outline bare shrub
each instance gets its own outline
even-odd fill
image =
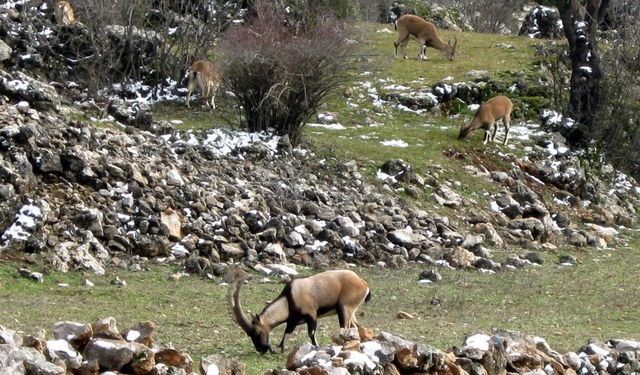
[[[273,130],[278,135],[289,135],[292,143],[296,144],[300,139],[302,129],[305,123],[316,111],[325,98],[345,80],[351,47],[347,45],[346,32],[344,26],[333,18],[326,16],[319,16],[314,27],[297,34],[283,23],[284,15],[266,4],[256,6],[257,14],[248,25],[234,27],[227,31],[220,42],[220,50],[223,56],[223,76],[227,87],[234,94],[234,98],[242,112],[242,125],[252,132]]]
[[[517,32],[520,25],[516,15],[521,12],[524,6],[527,2],[522,0],[442,0],[437,2],[448,7],[457,8],[466,22],[470,24],[473,29],[478,32],[509,33]]]
[[[616,20],[617,28],[610,36],[610,43],[603,49],[602,58],[602,67],[604,74],[601,97],[603,98],[603,103],[597,116],[597,120],[587,130],[590,135],[600,146],[609,160],[617,167],[630,173],[636,178],[640,178],[640,127],[640,7],[633,1],[618,2],[610,13]]]
[[[536,46],[536,57],[544,72],[552,90],[551,100],[553,108],[558,109],[562,109],[567,106],[570,87],[569,81],[571,72],[571,64],[566,46],[554,43],[549,45],[543,44]]]

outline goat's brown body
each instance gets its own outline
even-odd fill
[[[233,285],[230,289],[233,293],[229,302],[235,320],[252,339],[257,350],[265,353],[269,348],[269,332],[274,328],[286,322],[285,332],[279,348],[283,350],[286,339],[294,330],[296,326],[306,322],[309,336],[313,344],[317,345],[315,336],[318,317],[337,314],[341,328],[349,328],[357,325],[355,314],[359,306],[370,297],[369,289],[367,283],[351,270],[335,270],[320,273],[305,278],[295,279],[288,283],[278,297],[264,308],[262,312],[253,318],[251,322],[244,315],[239,306],[239,285]]]
[[[221,81],[220,75],[215,65],[210,61],[202,59],[194,62],[191,66],[188,73],[188,78],[187,97],[186,101],[187,107],[190,107],[190,98],[193,91],[197,88],[199,89],[207,105],[211,110],[215,109],[215,95],[217,90],[220,85]]]
[[[61,26],[66,26],[72,24],[75,20],[73,8],[69,2],[64,0],[61,0],[56,3],[54,10],[54,16],[57,24]]]
[[[481,104],[470,123],[461,127],[458,139],[463,139],[470,133],[476,130],[485,129],[483,144],[495,141],[496,132],[498,127],[496,122],[502,119],[505,130],[505,138],[503,144],[507,145],[511,119],[510,116],[513,106],[511,100],[505,96],[497,96]]]
[[[397,57],[398,46],[402,48],[403,58],[407,59],[405,48],[411,36],[415,37],[420,45],[420,53],[419,58],[426,61],[426,48],[431,47],[440,50],[446,55],[447,59],[451,61],[454,57],[457,40],[453,46],[441,40],[438,34],[436,27],[430,22],[425,20],[421,17],[409,14],[405,14],[398,18],[394,24],[398,32],[398,37],[394,44],[394,57]]]

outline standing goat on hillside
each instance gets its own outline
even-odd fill
[[[54,9],[54,16],[57,24],[61,26],[67,26],[75,22],[74,13],[73,9],[70,3],[64,0],[59,0]]]
[[[497,96],[481,104],[470,123],[461,127],[458,139],[464,139],[470,132],[480,129],[485,129],[483,144],[494,141],[498,127],[496,122],[502,119],[505,130],[505,134],[504,145],[507,145],[510,125],[511,120],[510,116],[513,106],[511,100],[505,96]],[[491,133],[492,127],[494,132]]]
[[[420,17],[409,14],[405,14],[398,18],[394,25],[398,33],[398,37],[394,44],[394,57],[397,57],[398,47],[402,48],[403,55],[406,60],[407,57],[405,48],[411,36],[415,37],[420,45],[420,53],[419,57],[422,61],[427,59],[426,52],[426,47],[431,47],[439,50],[443,52],[449,61],[453,60],[457,44],[457,38],[452,46],[450,40],[446,43],[439,38],[436,27],[431,22],[427,21]]]
[[[189,69],[187,73],[188,77],[187,95],[186,102],[187,107],[190,107],[190,98],[193,91],[198,87],[209,109],[211,110],[215,109],[215,94],[221,83],[220,75],[215,65],[210,61],[203,59],[194,62]]]

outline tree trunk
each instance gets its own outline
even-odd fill
[[[572,67],[572,72],[570,82],[570,91],[569,106],[567,115],[576,121],[577,125],[573,128],[571,133],[566,135],[571,143],[581,143],[587,141],[590,133],[589,129],[594,125],[602,102],[601,93],[601,84],[602,74],[596,34],[598,30],[598,25],[606,13],[610,0],[586,0],[586,6],[581,5],[578,0],[556,0],[557,5],[563,25],[565,35],[569,44]]]

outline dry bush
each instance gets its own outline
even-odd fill
[[[517,32],[519,28],[519,21],[516,17],[522,10],[527,1],[523,0],[444,0],[437,2],[448,7],[458,8],[464,19],[478,32],[509,33]]]
[[[607,157],[615,166],[630,173],[636,178],[640,178],[640,107],[640,6],[631,1],[618,2],[610,13],[615,18],[617,29],[609,35],[610,39],[606,47],[602,48],[602,67],[604,74],[601,96],[604,102],[597,116],[597,120],[588,131],[593,139],[599,144]]]
[[[247,25],[233,27],[226,32],[220,43],[220,50],[223,56],[223,76],[227,87],[232,93],[242,113],[242,125],[252,132],[273,130],[277,135],[289,135],[293,144],[299,142],[302,128],[307,120],[314,114],[325,98],[344,82],[350,54],[354,47],[347,45],[347,33],[343,25],[330,16],[318,15],[312,28],[297,32],[283,23],[284,15],[265,3],[256,7],[257,14]]]

